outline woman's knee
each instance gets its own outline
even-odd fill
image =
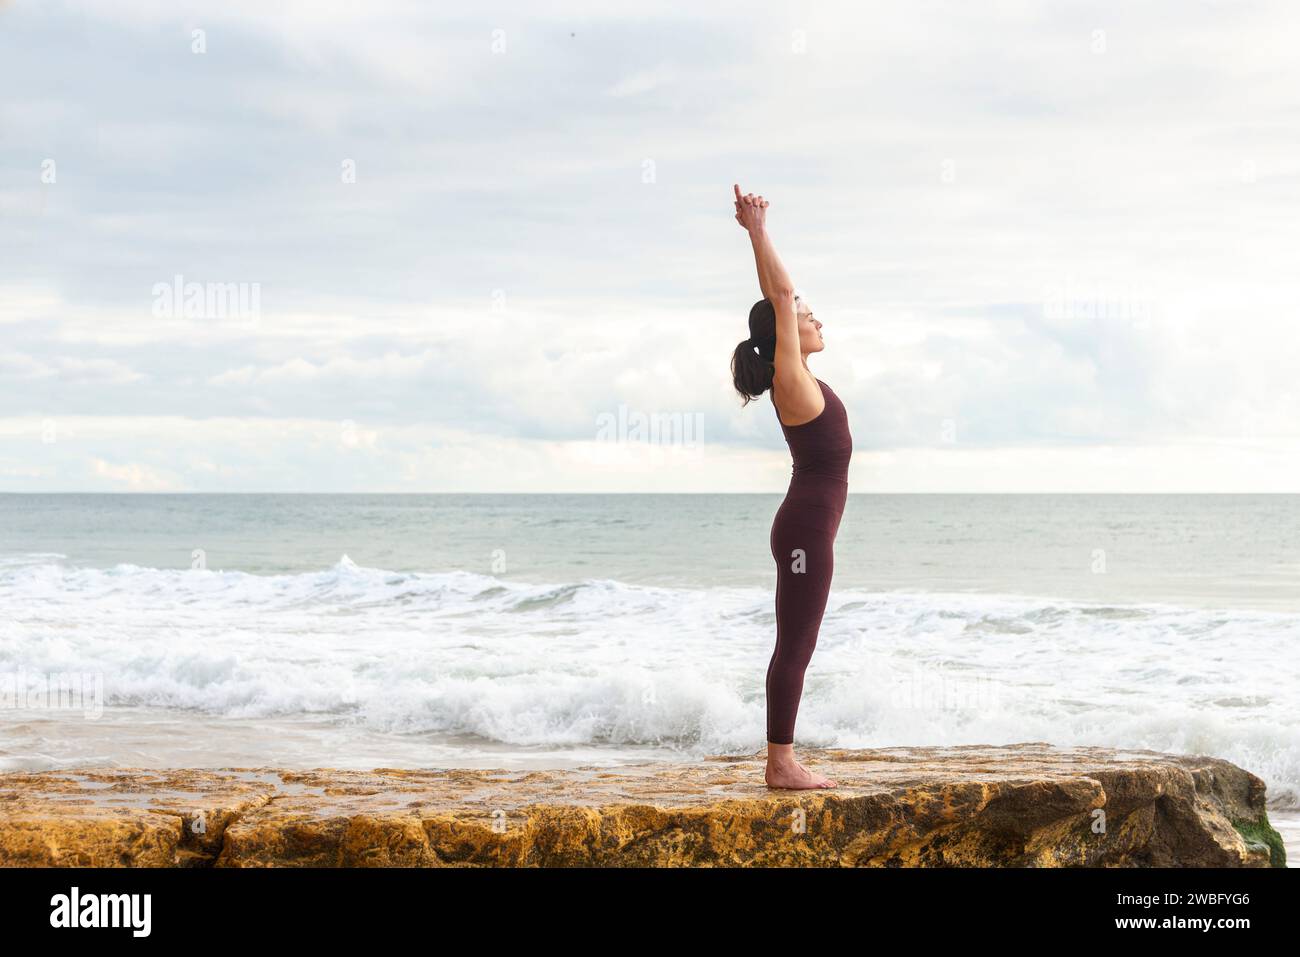
[[[809,664],[815,648],[817,637],[815,633],[810,635],[806,634],[790,637],[783,635],[778,647],[775,651],[769,667],[786,671],[790,670],[803,671]]]

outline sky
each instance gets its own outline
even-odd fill
[[[751,246],[734,218],[732,184],[767,197],[769,231],[792,277],[822,323],[827,348],[808,364],[846,403],[854,444],[851,492],[1300,492],[1300,57],[1300,10],[1285,2],[601,3],[10,1],[0,17],[0,491],[782,492],[791,463],[770,401],[740,405],[727,365],[759,293]]]

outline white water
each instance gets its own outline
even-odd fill
[[[78,568],[49,555],[12,556],[0,562],[0,705],[0,769],[43,768],[89,762],[196,766],[269,764],[349,766],[559,764],[757,750],[763,746],[765,673],[774,630],[771,592],[760,588],[664,588],[597,579],[546,586],[467,572],[401,573],[358,567],[345,557],[333,567],[312,573],[272,575],[136,567]],[[1044,741],[1216,755],[1263,776],[1272,807],[1300,809],[1300,706],[1297,702],[1300,615],[1263,611],[1206,611],[1159,605],[1113,606],[1009,596],[835,591],[808,676],[796,735],[802,744],[853,747]],[[89,674],[102,681],[102,708],[51,709],[38,691],[57,674]]]

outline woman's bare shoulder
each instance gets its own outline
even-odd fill
[[[778,416],[783,424],[791,427],[810,421],[821,413],[825,405],[825,398],[818,380],[807,370],[802,368],[792,377],[794,381],[780,380],[774,376],[772,390],[772,400],[778,411]],[[787,421],[787,413],[790,418],[798,421]],[[781,413],[783,408],[786,414]]]

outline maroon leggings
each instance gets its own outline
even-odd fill
[[[796,718],[803,688],[804,675],[816,645],[821,623],[828,599],[834,564],[833,544],[842,511],[820,504],[809,504],[809,496],[834,501],[837,488],[826,489],[829,495],[817,494],[821,490],[793,488],[776,514],[771,531],[771,549],[777,568],[776,605],[777,642],[766,673],[767,710],[767,741],[778,744],[792,744]],[[846,486],[841,482],[826,480],[837,487],[841,502]]]

